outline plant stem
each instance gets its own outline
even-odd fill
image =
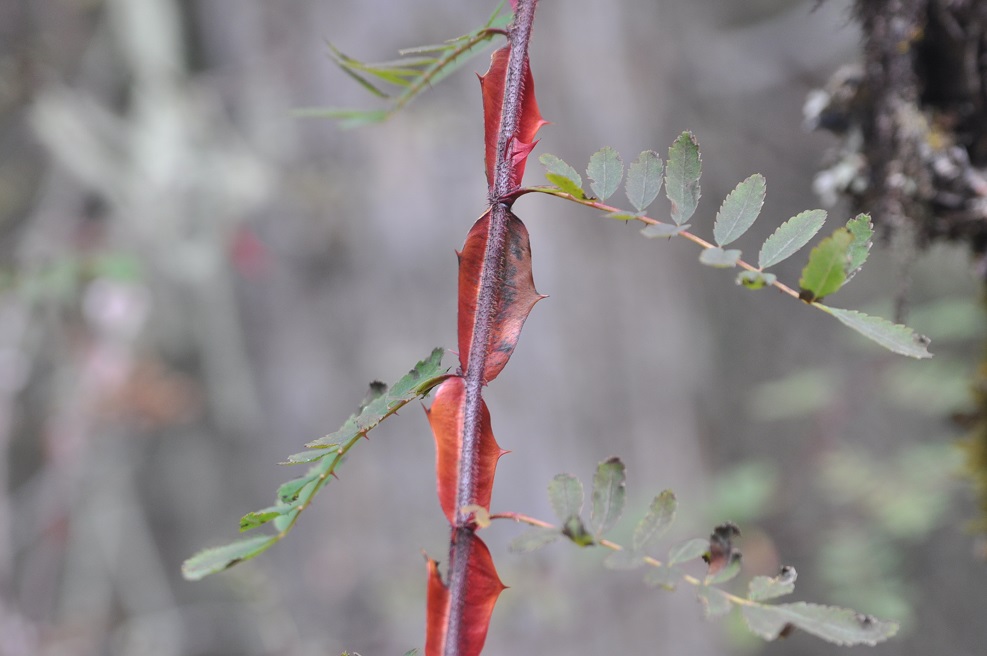
[[[537,0],[519,0],[509,35],[510,56],[507,69],[493,182],[489,194],[491,206],[488,240],[480,277],[473,331],[465,377],[464,433],[462,439],[455,522],[452,528],[448,582],[450,605],[444,656],[458,656],[463,612],[468,584],[467,568],[475,534],[462,508],[474,502],[478,463],[482,394],[482,387],[486,382],[484,369],[494,311],[498,303],[498,281],[503,278],[506,237],[510,207],[509,195],[515,191],[511,182],[512,164],[510,153],[512,141],[519,126],[528,47]]]

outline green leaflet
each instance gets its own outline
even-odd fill
[[[591,187],[595,195],[601,200],[605,200],[614,194],[619,186],[623,176],[624,167],[621,157],[614,148],[607,146],[598,151],[591,156],[587,169],[587,175],[592,180]]]
[[[658,223],[650,224],[641,230],[642,235],[649,238],[660,238],[658,237],[670,238],[687,230],[691,227],[689,224],[675,225],[660,222]]]
[[[895,635],[899,629],[896,623],[883,621],[843,608],[803,602],[774,605],[753,604],[741,606],[741,612],[750,630],[757,635],[767,640],[774,640],[783,634],[789,625],[807,632],[829,642],[845,646],[866,644],[872,646]]]
[[[756,290],[772,285],[776,282],[777,276],[771,273],[758,271],[748,271],[746,270],[739,273],[736,283],[749,289]]]
[[[677,505],[675,494],[670,490],[664,490],[653,500],[645,517],[640,520],[635,529],[632,542],[634,551],[644,551],[653,540],[661,536],[667,529],[674,519]]]
[[[753,601],[763,601],[790,594],[794,591],[797,574],[794,568],[787,566],[782,568],[781,572],[776,577],[758,576],[754,577],[749,583],[748,590],[748,598]]]
[[[741,256],[741,250],[726,250],[716,247],[704,249],[700,254],[699,261],[705,265],[717,268],[730,268],[736,266]]]
[[[887,349],[899,354],[919,359],[923,359],[932,357],[927,348],[930,342],[928,338],[917,333],[907,326],[894,323],[880,317],[870,316],[857,311],[836,308],[816,303],[817,307],[837,318],[840,322]]]
[[[727,614],[733,608],[729,597],[722,591],[714,587],[703,586],[698,589],[697,597],[702,604],[704,610],[704,614],[707,619],[713,619]]]
[[[583,191],[581,177],[575,169],[558,157],[548,153],[539,156],[539,162],[547,168],[546,178],[559,189],[579,199],[586,198]]]
[[[808,243],[822,227],[826,218],[826,211],[819,209],[801,212],[779,226],[771,236],[765,241],[760,250],[758,267],[762,269],[773,266],[788,258]]]
[[[709,549],[709,539],[695,538],[675,547],[669,551],[668,560],[668,565],[674,565],[696,559],[704,555]]]
[[[549,484],[548,489],[549,500],[557,517],[563,522],[574,516],[579,516],[582,510],[584,495],[582,483],[575,477],[569,474],[560,474],[555,476]]]
[[[699,181],[701,176],[701,160],[697,141],[692,132],[684,132],[676,140],[669,149],[665,180],[666,195],[671,204],[671,217],[676,224],[680,225],[686,222],[695,212],[701,193]]]
[[[856,274],[866,261],[872,244],[873,228],[869,214],[859,214],[858,216],[848,221],[846,227],[854,238],[848,250],[847,282]]]
[[[813,302],[831,294],[840,289],[846,279],[846,268],[848,261],[847,251],[854,238],[846,228],[839,228],[830,236],[825,239],[811,251],[808,263],[803,270],[800,280],[801,298],[808,302]]]
[[[736,240],[750,228],[759,215],[764,202],[766,191],[766,182],[762,174],[754,174],[736,186],[723,201],[715,219],[714,230],[714,238],[717,244],[722,247]]]
[[[601,536],[611,530],[617,522],[622,514],[626,496],[625,482],[626,478],[624,465],[619,458],[613,457],[600,463],[594,475],[593,482],[591,522],[595,536]]]
[[[222,571],[240,562],[255,557],[273,545],[277,540],[277,536],[258,536],[238,541],[227,545],[201,551],[183,563],[182,572],[185,579],[190,580],[199,580],[208,575]]]
[[[638,211],[643,212],[655,199],[660,191],[662,184],[662,162],[657,153],[650,150],[642,151],[637,160],[630,165],[625,183],[625,192],[629,201]]]
[[[562,534],[559,530],[552,528],[535,527],[518,536],[511,541],[509,545],[509,550],[515,553],[526,553],[534,551],[548,545],[560,538]]]

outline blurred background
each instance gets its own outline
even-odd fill
[[[344,422],[373,378],[393,382],[437,345],[455,347],[456,254],[485,201],[480,94],[473,74],[488,65],[483,55],[383,125],[342,132],[332,121],[295,119],[292,109],[313,106],[373,107],[373,99],[329,62],[326,39],[355,58],[384,61],[404,47],[439,42],[480,26],[495,4],[446,0],[7,0],[0,4],[0,656],[75,655],[400,654],[424,643],[425,569],[421,551],[445,561],[448,532],[434,494],[434,445],[423,411],[412,405],[362,443],[289,538],[256,560],[195,584],[181,580],[180,564],[197,549],[233,540],[240,515],[272,503],[277,485],[298,473],[275,463]],[[514,208],[530,229],[536,286],[551,297],[534,308],[511,364],[486,392],[497,440],[513,453],[501,460],[492,508],[552,518],[544,487],[562,470],[589,481],[597,461],[616,454],[628,462],[628,516],[616,533],[625,539],[655,493],[671,487],[679,498],[679,517],[667,542],[704,535],[725,519],[741,524],[746,577],[793,565],[800,573],[796,599],[837,604],[902,622],[901,634],[872,654],[984,654],[987,572],[967,527],[975,512],[951,415],[969,406],[967,382],[981,355],[985,323],[965,251],[937,247],[912,266],[909,324],[932,338],[933,361],[913,361],[883,352],[830,319],[772,291],[748,292],[729,273],[700,266],[692,244],[641,239],[637,229],[552,199],[525,197]],[[543,0],[535,23],[532,64],[545,127],[537,152],[553,152],[581,170],[594,150],[612,144],[629,161],[647,147],[662,153],[681,130],[695,130],[703,149],[704,191],[694,230],[709,236],[718,201],[739,181],[758,171],[769,180],[765,213],[739,247],[751,252],[782,220],[823,202],[812,194],[813,177],[835,141],[801,128],[804,96],[857,54],[859,38],[845,1]],[[485,654],[831,654],[841,649],[800,634],[768,645],[748,635],[737,618],[707,623],[689,589],[668,594],[644,586],[638,573],[605,571],[601,554],[557,544],[530,555],[507,552],[518,527],[503,523],[484,532],[507,590],[495,609]],[[877,244],[867,267],[835,304],[889,315],[902,275],[901,257]],[[779,266],[782,280],[795,285],[805,254]],[[847,208],[830,208],[830,229],[847,220]],[[541,169],[532,159],[526,181],[540,184]]]

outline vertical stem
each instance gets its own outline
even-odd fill
[[[475,533],[466,516],[459,509],[474,502],[475,486],[478,464],[482,387],[485,383],[485,363],[491,326],[497,301],[497,282],[503,274],[506,237],[510,206],[504,199],[512,192],[512,142],[519,127],[525,67],[528,61],[528,46],[537,0],[519,0],[509,36],[510,55],[505,84],[494,177],[489,194],[491,206],[487,246],[481,271],[474,328],[465,378],[464,436],[463,434],[456,518],[451,537],[449,578],[450,608],[444,656],[458,656],[463,611],[468,583],[468,563]]]

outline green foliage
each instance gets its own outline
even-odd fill
[[[714,247],[705,249],[700,253],[699,261],[703,264],[717,268],[731,268],[736,266],[740,259],[741,255],[741,250],[725,250],[721,248]]]
[[[539,161],[547,168],[546,178],[565,193],[569,194],[578,199],[586,198],[582,188],[582,181],[581,177],[575,169],[561,159],[554,155],[546,153],[540,156]]]
[[[584,499],[583,487],[579,479],[569,474],[559,474],[549,483],[548,490],[549,500],[558,519],[563,522],[573,516],[581,515]]]
[[[625,193],[630,202],[639,212],[643,212],[657,197],[662,185],[662,174],[663,164],[657,153],[650,150],[642,151],[637,160],[630,165],[625,185]]]
[[[311,450],[290,456],[283,464],[313,463],[305,475],[291,480],[278,487],[276,505],[245,514],[240,521],[240,531],[249,531],[272,521],[277,532],[273,535],[260,536],[203,551],[188,559],[183,566],[183,574],[187,579],[194,580],[226,569],[238,563],[258,555],[286,536],[303,510],[307,507],[317,492],[325,486],[343,458],[355,444],[382,421],[411,401],[426,395],[445,378],[446,369],[440,364],[445,350],[436,347],[427,359],[420,362],[389,389],[380,382],[371,383],[369,395],[355,414],[335,433],[308,444]]]
[[[773,604],[764,602],[793,593],[797,576],[794,568],[786,566],[775,577],[755,576],[747,584],[747,596],[740,596],[719,587],[735,578],[741,572],[741,557],[732,540],[740,536],[738,527],[728,523],[716,527],[708,539],[695,538],[670,548],[665,563],[647,554],[656,540],[673,521],[676,505],[674,494],[667,490],[657,495],[635,529],[631,548],[625,548],[603,536],[615,526],[622,508],[625,491],[625,469],[619,458],[610,458],[600,463],[594,475],[594,526],[599,527],[595,539],[587,531],[578,513],[582,505],[582,484],[572,475],[560,474],[549,484],[550,502],[563,523],[561,527],[549,527],[540,521],[512,515],[514,519],[536,526],[512,541],[511,550],[522,552],[537,549],[564,536],[580,547],[599,546],[612,551],[603,564],[610,569],[632,569],[648,564],[643,580],[647,585],[673,591],[680,582],[694,586],[707,618],[722,617],[738,607],[751,633],[767,640],[773,640],[799,629],[838,645],[874,645],[897,634],[898,625],[844,608],[804,602]],[[701,559],[707,563],[707,575],[701,579],[689,574],[680,566]]]
[[[608,146],[598,151],[591,156],[587,169],[587,175],[592,180],[591,185],[594,194],[601,200],[605,200],[614,194],[619,186],[623,176],[624,168],[623,162],[620,156],[614,148]]]
[[[513,17],[511,13],[503,13],[505,3],[501,2],[482,27],[441,44],[415,47],[401,50],[399,59],[377,63],[366,63],[348,56],[329,43],[330,57],[339,68],[369,92],[387,103],[386,109],[366,110],[331,108],[308,108],[295,111],[299,117],[330,118],[339,120],[341,127],[347,128],[382,122],[404,107],[424,91],[430,88],[485,50],[491,38],[502,33]],[[396,95],[380,86],[382,84],[397,88]]]
[[[808,263],[803,270],[800,280],[800,298],[808,302],[817,301],[839,290],[847,279],[848,250],[853,240],[851,233],[845,228],[839,228],[831,236],[826,238],[811,251]]]
[[[816,209],[803,211],[782,224],[775,231],[764,243],[760,250],[758,264],[759,268],[763,269],[776,265],[794,254],[808,243],[822,227],[826,218],[825,210]]]
[[[766,195],[766,182],[761,174],[755,174],[738,184],[721,203],[713,227],[713,244],[692,234],[686,221],[694,215],[700,196],[701,159],[697,142],[692,132],[683,132],[670,147],[664,179],[672,223],[657,221],[644,215],[644,211],[656,198],[662,184],[662,162],[654,151],[644,151],[629,168],[625,182],[625,191],[635,211],[622,210],[602,203],[616,189],[623,169],[619,154],[609,146],[594,153],[587,168],[599,198],[586,198],[581,189],[582,180],[573,168],[553,155],[543,155],[541,161],[548,169],[547,177],[556,186],[528,188],[523,193],[534,191],[557,195],[606,212],[605,217],[624,221],[637,220],[646,224],[640,233],[649,238],[683,237],[703,247],[699,259],[702,264],[717,268],[743,268],[736,276],[736,283],[752,291],[772,286],[833,316],[846,326],[893,352],[920,359],[932,357],[927,348],[930,341],[907,327],[861,313],[822,305],[819,301],[837,291],[851,279],[865,262],[872,244],[873,228],[868,215],[860,213],[812,249],[802,273],[798,292],[781,283],[775,274],[764,270],[782,262],[807,245],[823,226],[827,213],[819,209],[803,211],[780,225],[760,246],[757,268],[744,262],[740,250],[722,248],[743,236],[759,216]]]
[[[842,323],[871,340],[898,354],[920,359],[932,357],[927,348],[929,339],[916,333],[909,327],[891,322],[879,317],[869,316],[861,312],[831,307],[817,304],[818,307],[835,317]]]
[[[692,132],[683,132],[669,148],[668,163],[665,182],[666,195],[671,204],[671,217],[676,225],[681,225],[690,219],[696,210],[701,193],[699,181],[701,176],[701,161],[698,143]]]
[[[625,482],[626,478],[624,465],[618,458],[614,457],[602,462],[598,467],[593,479],[592,506],[591,520],[594,535],[599,536],[610,531],[617,522],[622,514],[626,496]]]
[[[739,184],[728,195],[724,200],[717,214],[714,225],[714,239],[721,248],[734,241],[746,232],[753,224],[759,215],[764,202],[766,191],[766,182],[762,174],[754,174]]]

